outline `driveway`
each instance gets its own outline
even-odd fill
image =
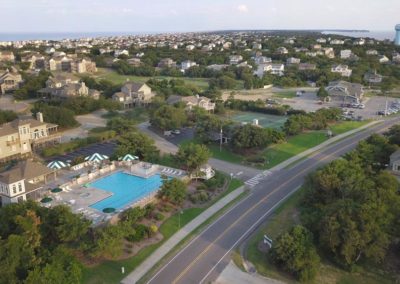
[[[67,130],[62,133],[61,143],[68,142],[72,139],[77,138],[83,138],[88,137],[89,131],[94,128],[106,126],[107,120],[101,116],[107,113],[107,111],[102,109],[89,114],[76,116],[75,119],[80,123],[79,127]]]
[[[3,110],[9,110],[14,111],[18,113],[22,113],[28,110],[30,105],[28,104],[33,103],[37,100],[32,100],[18,101],[14,99],[12,95],[3,95],[1,96],[0,97],[0,109]]]

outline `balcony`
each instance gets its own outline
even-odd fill
[[[7,140],[6,145],[9,146],[20,144],[20,139],[13,139],[15,140],[8,141]]]

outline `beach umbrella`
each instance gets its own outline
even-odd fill
[[[125,155],[122,159],[122,161],[129,161],[138,160],[139,158],[139,157],[129,154]]]
[[[101,162],[101,161],[109,159],[109,157],[108,156],[97,153],[95,153],[91,155],[86,157],[85,160],[85,161],[94,162]]]
[[[59,169],[64,168],[69,166],[68,164],[63,162],[64,161],[54,161],[50,162],[47,166],[48,168],[55,169]]]

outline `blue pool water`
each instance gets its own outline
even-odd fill
[[[118,172],[98,180],[89,185],[92,187],[114,193],[109,197],[89,206],[101,211],[105,208],[111,208],[120,209],[146,196],[160,188],[162,181],[160,175],[155,175],[148,178],[143,178],[131,175],[122,172]]]

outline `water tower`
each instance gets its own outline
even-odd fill
[[[399,24],[395,26],[396,34],[395,41],[395,45],[400,46],[400,24]]]

